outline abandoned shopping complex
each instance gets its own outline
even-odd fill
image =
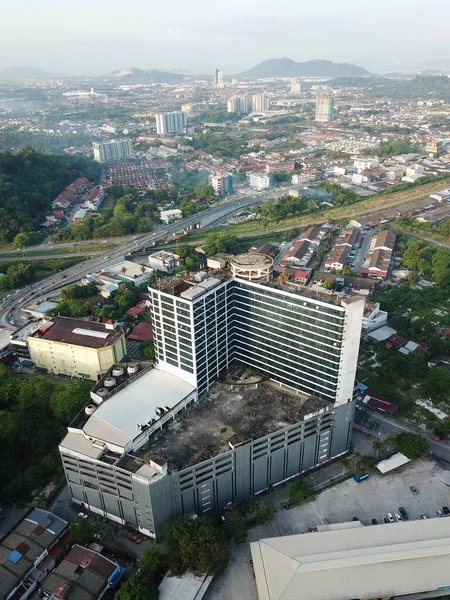
[[[360,297],[338,299],[272,281],[272,260],[265,255],[245,254],[232,258],[231,275],[223,273],[168,280],[158,289],[149,288],[156,355],[155,365],[144,363],[115,365],[91,391],[92,402],[71,424],[59,448],[73,500],[83,503],[88,509],[121,523],[128,523],[151,537],[159,534],[165,521],[176,516],[212,513],[343,454],[349,447],[355,404],[353,394],[364,302]]]

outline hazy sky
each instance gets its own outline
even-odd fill
[[[352,62],[375,69],[384,62],[415,63],[437,58],[450,58],[448,38],[448,24],[450,20],[450,2],[446,0],[246,0],[18,0],[0,0],[0,69],[12,66],[33,66],[66,74],[103,74],[122,67],[181,69],[199,73],[210,72],[216,65],[229,73],[242,71],[267,58],[287,56],[298,61],[320,58]]]

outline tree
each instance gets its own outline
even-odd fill
[[[217,524],[215,519],[210,516],[203,516],[193,520],[186,516],[181,516],[165,524],[163,531],[164,542],[169,551],[168,559],[170,568],[175,575],[181,575],[188,571],[204,573],[213,575],[224,569],[228,564],[229,557],[225,530]]]
[[[96,529],[90,522],[84,519],[78,519],[69,525],[71,541],[76,544],[85,545],[89,544],[92,540]]]
[[[226,524],[226,530],[229,538],[233,540],[236,544],[240,544],[245,542],[247,538],[247,531],[245,521],[241,518],[237,516],[233,516]]]
[[[73,418],[88,402],[90,398],[90,391],[93,385],[89,382],[79,381],[72,381],[57,387],[55,391],[50,398],[50,406],[53,413],[58,420],[64,424],[68,425]]]
[[[153,361],[155,358],[155,354],[154,343],[151,339],[149,341],[141,343],[139,347],[139,355],[141,359],[142,360],[149,361]]]
[[[144,274],[145,273],[147,268],[146,267],[144,264],[142,264],[140,269],[142,274]]]
[[[307,485],[305,481],[299,480],[294,482],[290,485],[289,492],[289,504],[293,505],[298,504],[308,498],[311,494],[311,488]]]
[[[395,449],[411,459],[416,459],[425,455],[428,449],[428,447],[426,439],[419,435],[408,432],[403,432],[395,436]]]
[[[114,596],[115,600],[157,600],[159,597],[159,593],[155,583],[137,575],[135,575],[123,584],[120,587]]]
[[[384,448],[384,443],[383,441],[379,439],[375,439],[372,444],[372,446],[373,450],[376,452],[376,456],[378,459],[379,452],[383,450]]]
[[[255,513],[256,521],[259,525],[266,525],[270,524],[273,520],[275,515],[275,508],[274,504],[270,503],[263,503],[265,504],[260,504],[258,508]]]
[[[333,290],[335,286],[335,282],[332,278],[328,278],[324,281],[323,286],[324,288],[329,290]]]
[[[121,270],[122,274],[123,274],[125,275],[127,271],[127,269],[125,266],[121,268]]]

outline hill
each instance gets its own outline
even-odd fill
[[[0,80],[28,79],[50,79],[56,77],[56,75],[52,73],[34,67],[20,66],[10,67],[0,71]]]
[[[155,70],[145,70],[134,67],[126,68],[114,71],[103,78],[109,80],[113,79],[121,83],[126,84],[149,83],[147,84],[158,83],[180,83],[185,78],[181,74]]]
[[[350,77],[367,76],[371,74],[365,69],[352,64],[344,63],[337,63],[327,60],[315,60],[304,62],[296,62],[288,58],[275,58],[266,60],[241,74],[241,76],[255,78],[288,77]]]
[[[95,180],[99,174],[99,167],[92,161],[79,157],[60,156],[47,154],[39,154],[33,149],[28,147],[16,154],[5,152],[0,153],[0,242],[7,242],[12,240],[17,233],[39,230],[39,225],[50,206],[52,201],[62,190],[79,176],[86,176],[91,180]]]

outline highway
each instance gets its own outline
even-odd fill
[[[0,324],[4,327],[14,330],[24,322],[21,311],[32,303],[42,301],[55,295],[62,288],[70,284],[79,282],[82,277],[103,265],[105,266],[133,250],[144,249],[150,243],[159,239],[164,236],[170,235],[203,221],[207,223],[203,229],[207,230],[223,219],[225,214],[230,215],[245,207],[260,203],[264,201],[274,199],[280,195],[279,189],[260,194],[254,193],[250,195],[231,200],[191,216],[179,220],[169,225],[158,225],[154,231],[127,240],[121,245],[90,258],[62,272],[33,283],[8,295],[0,304]],[[60,258],[60,254],[51,258]],[[40,255],[41,260],[46,258]],[[70,253],[71,257],[76,255]]]

